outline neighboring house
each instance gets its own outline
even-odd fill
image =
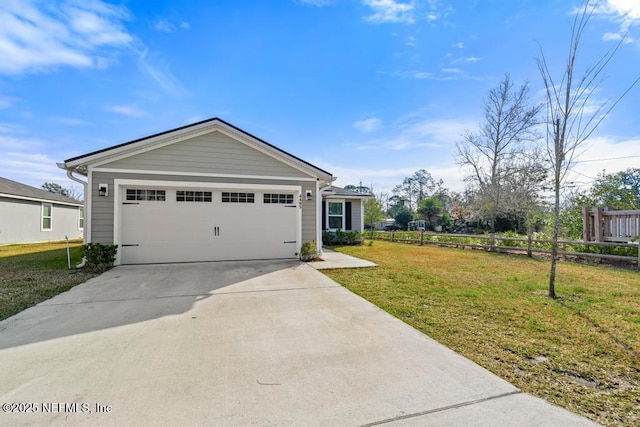
[[[71,239],[83,238],[84,218],[84,211],[83,202],[0,177],[0,244],[30,243],[63,240],[67,237]]]
[[[80,174],[86,179],[86,242],[119,245],[116,264],[291,258],[296,258],[304,242],[315,241],[321,251],[322,224],[325,220],[335,225],[340,215],[345,227],[362,230],[360,199],[352,194],[327,193],[327,203],[340,203],[343,207],[342,214],[334,213],[323,215],[322,190],[330,185],[334,178],[331,174],[246,132],[218,118],[214,118],[69,159],[59,165],[75,181]],[[339,212],[331,204],[330,212]]]
[[[368,193],[360,193],[333,186],[331,186],[323,190],[322,194],[323,198],[322,207],[322,231],[335,231],[339,229],[345,231],[355,231],[362,232],[364,229],[364,201],[372,196]]]

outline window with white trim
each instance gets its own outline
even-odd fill
[[[212,192],[206,191],[176,191],[176,201],[181,202],[212,202]]]
[[[51,231],[52,229],[52,204],[47,204],[43,203],[42,205],[41,226],[41,230],[44,231]]]
[[[268,204],[294,204],[294,194],[284,194],[268,193],[264,193],[263,203]]]
[[[126,201],[166,201],[166,190],[139,189],[126,189]]]
[[[222,192],[222,203],[255,203],[255,193],[231,192]]]
[[[344,229],[344,201],[337,202],[327,201],[327,223],[329,229]]]
[[[79,229],[82,230],[84,229],[84,209],[85,208],[81,207],[79,209]]]

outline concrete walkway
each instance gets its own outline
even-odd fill
[[[323,253],[321,257],[322,261],[309,262],[308,264],[312,267],[319,270],[324,269],[349,268],[374,267],[378,265],[375,263],[355,257],[340,253],[327,248],[323,248]]]
[[[118,267],[61,295],[0,322],[0,398],[4,411],[0,413],[0,425],[101,425],[332,426],[589,426],[595,423],[519,391],[515,387],[360,298],[306,264],[293,261],[261,262],[231,262]]]

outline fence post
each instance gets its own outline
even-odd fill
[[[420,233],[420,246],[423,246],[424,242],[424,230],[421,230]]]
[[[494,252],[495,250],[495,235],[494,233],[490,233],[490,252]]]
[[[391,241],[394,242],[395,240],[395,230],[392,230]]]
[[[591,223],[590,219],[591,213],[591,209],[585,206],[583,206],[583,241],[587,241],[591,240]]]
[[[528,234],[527,239],[527,253],[528,257],[532,257],[532,233],[531,230]]]
[[[637,269],[640,270],[640,238],[638,241],[638,254],[637,265]]]

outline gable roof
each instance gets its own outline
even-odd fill
[[[0,177],[0,197],[3,197],[27,200],[41,201],[80,206],[83,206],[83,202],[62,195],[49,192],[45,190]]]
[[[158,146],[169,141],[185,139],[198,132],[226,131],[237,138],[241,138],[243,142],[261,149],[272,156],[310,174],[318,176],[325,180],[330,181],[332,177],[330,173],[261,139],[219,118],[216,117],[137,139],[68,159],[64,163],[64,168],[86,174],[86,166],[119,155],[133,154],[147,148]]]
[[[330,186],[322,192],[324,198],[370,198],[374,196],[370,193],[361,193],[345,189],[340,187],[334,186]]]

